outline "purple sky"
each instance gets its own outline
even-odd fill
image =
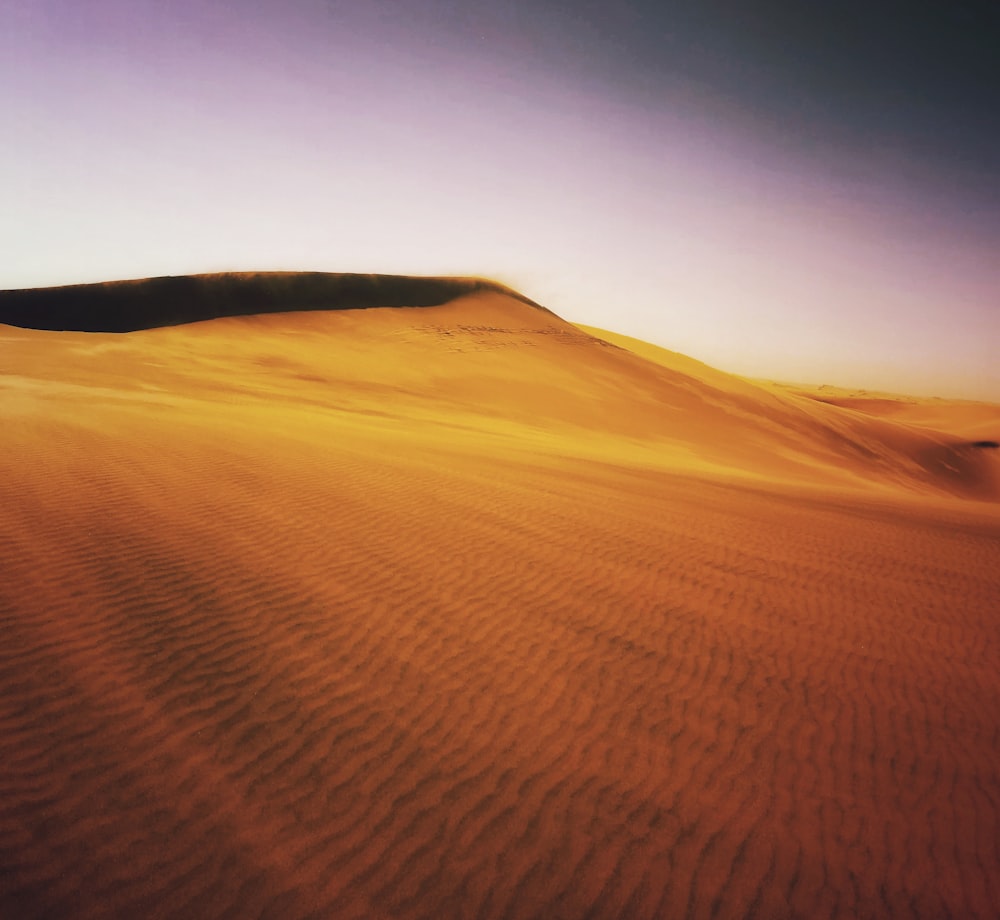
[[[419,0],[408,2],[62,0],[0,4],[0,289],[204,271],[266,269],[482,274],[507,282],[567,318],[638,336],[732,371],[777,378],[1000,400],[1000,188],[997,177],[996,64],[990,61],[996,18],[934,19],[880,17],[812,22],[774,2],[703,13],[705,4]]]

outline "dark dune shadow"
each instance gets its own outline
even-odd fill
[[[270,313],[386,307],[425,307],[439,305],[477,291],[496,291],[543,309],[524,296],[496,282],[478,278],[456,278],[311,272],[259,272],[170,276],[92,284],[0,291],[0,323],[27,328],[92,332],[124,332],[203,321],[222,317]]]
[[[976,449],[1000,446],[992,441],[958,442],[936,445],[917,452],[914,458],[937,482],[954,494],[981,500],[995,501],[1000,500],[1000,477],[993,458]]]

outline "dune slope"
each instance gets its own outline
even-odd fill
[[[978,451],[984,467],[953,471],[921,459],[955,434],[859,413],[616,346],[497,289],[478,288],[437,306],[238,316],[115,335],[0,327],[0,559],[0,917],[723,917],[992,916],[1000,897],[1000,641],[1000,512],[992,491],[995,451]]]
[[[744,453],[734,450],[736,467],[765,474],[780,469],[780,458],[804,464],[809,482],[819,478],[862,479],[868,487],[877,482],[925,493],[928,486],[958,495],[996,501],[1000,498],[1000,462],[987,446],[1000,436],[1000,405],[936,400],[896,400],[877,403],[910,411],[872,411],[869,403],[822,398],[801,388],[764,385],[716,369],[688,357],[621,335],[580,325],[580,329],[661,369],[667,387],[698,395],[701,405],[693,405],[693,415],[704,424],[699,443],[717,443],[724,437]],[[758,448],[755,458],[748,455],[747,448]]]

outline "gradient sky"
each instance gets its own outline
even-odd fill
[[[569,319],[637,336],[737,373],[1000,401],[1000,5],[985,2],[565,2],[422,0],[34,0],[0,0],[0,289],[205,271],[271,269],[485,275],[505,281]]]

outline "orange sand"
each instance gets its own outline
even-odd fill
[[[915,401],[899,412],[756,385],[662,350],[601,332],[603,340],[500,292],[477,292],[441,307],[251,316],[117,335],[0,329],[0,917],[994,917],[1000,894],[1000,451],[970,447],[969,440],[1000,439],[1000,408]]]

